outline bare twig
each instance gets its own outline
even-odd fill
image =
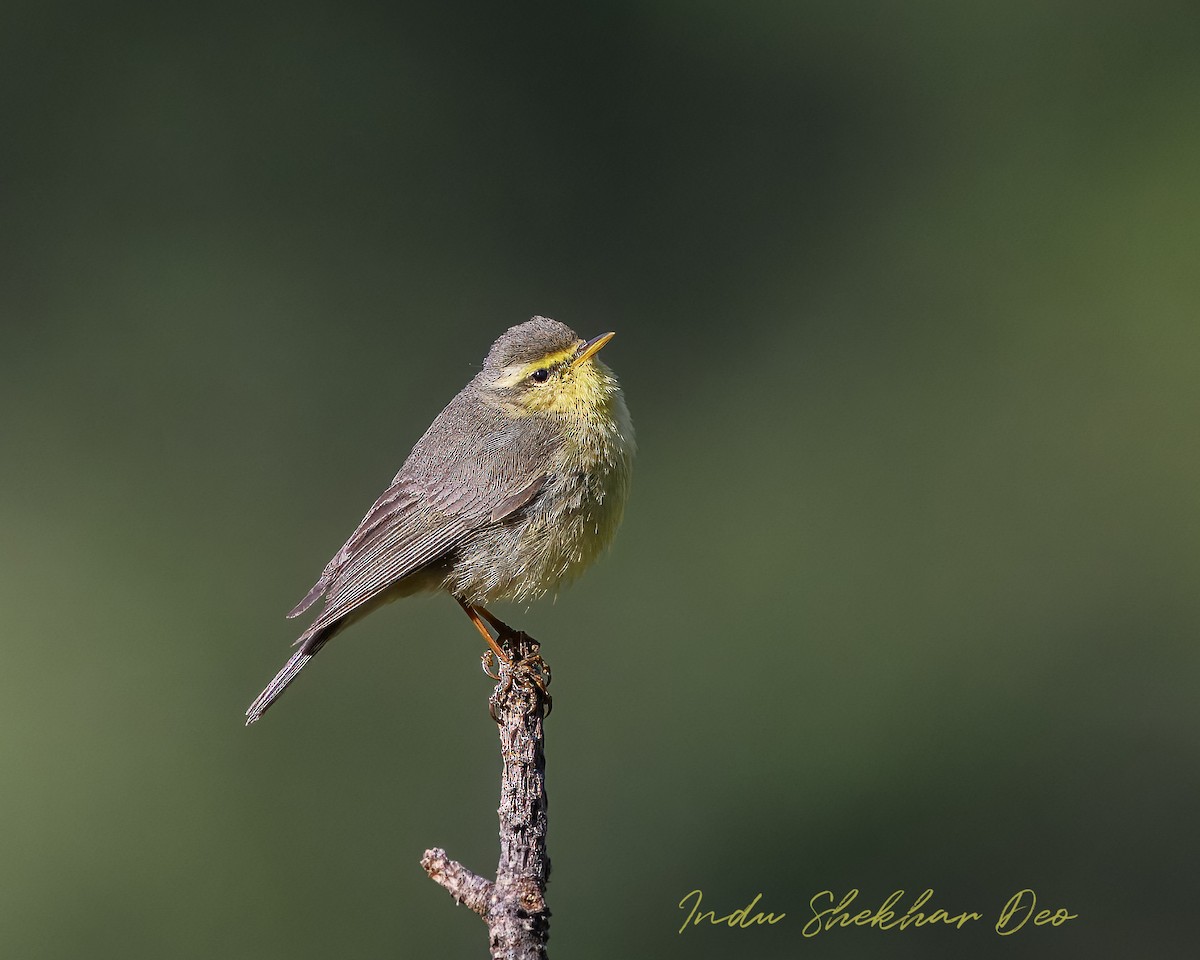
[[[456,861],[451,860],[443,849],[434,848],[426,851],[421,863],[429,877],[446,889],[459,905],[466,906],[483,917],[487,916],[488,905],[494,886],[492,882],[475,874]]]
[[[488,705],[498,724],[503,765],[499,812],[500,830],[500,856],[495,883],[471,872],[439,849],[428,850],[421,862],[427,873],[459,902],[481,915],[489,926],[492,960],[545,960],[550,913],[544,897],[551,865],[546,852],[547,805],[543,743],[543,719],[548,697],[549,670],[538,655],[538,642],[521,632],[501,639],[512,654],[512,664],[501,664],[499,680]]]

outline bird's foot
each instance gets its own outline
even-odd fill
[[[531,711],[544,702],[547,717],[552,710],[552,699],[547,689],[551,680],[550,668],[540,656],[538,642],[528,635],[509,626],[481,605],[471,604],[456,596],[460,605],[488,644],[489,649],[482,655],[481,662],[484,673],[499,684],[488,705],[493,719],[497,719],[497,704],[511,694],[515,684],[533,693]],[[484,620],[497,632],[495,638],[485,624]]]
[[[501,677],[501,670],[504,663],[493,650],[489,648],[481,656],[482,669],[486,676],[495,681],[500,681]],[[496,664],[494,671],[493,669],[493,660]]]
[[[497,711],[500,703],[512,697],[515,686],[529,693],[527,712],[531,712],[544,704],[546,717],[552,712],[553,699],[548,690],[552,678],[549,666],[540,655],[538,642],[523,632],[511,632],[498,638],[499,643],[512,657],[507,661],[500,661],[495,675],[490,671],[490,662],[484,670],[497,681],[498,685],[489,701],[489,711],[494,720],[500,723]],[[489,662],[493,656],[489,651],[484,660]]]

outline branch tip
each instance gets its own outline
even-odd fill
[[[488,912],[488,904],[492,894],[493,884],[489,880],[474,873],[457,862],[449,858],[445,850],[437,847],[427,850],[421,860],[421,865],[429,877],[445,889],[458,904],[465,906],[486,919]]]

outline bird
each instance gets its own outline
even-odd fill
[[[453,596],[501,660],[507,656],[483,624],[485,619],[501,633],[509,629],[484,606],[499,601],[531,602],[577,578],[611,542],[621,521],[629,490],[636,443],[629,413],[618,379],[597,354],[613,337],[612,331],[586,340],[560,321],[538,316],[505,330],[490,347],[479,371],[433,420],[390,483],[288,618],[298,617],[323,600],[320,612],[294,643],[295,653],[246,711],[246,726],[256,722],[333,636],[385,603],[421,592],[443,590]]]

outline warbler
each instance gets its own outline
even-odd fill
[[[332,636],[384,603],[422,591],[442,589],[454,596],[499,657],[506,656],[483,623],[484,618],[501,633],[508,628],[483,605],[503,600],[529,602],[579,576],[611,541],[621,520],[630,485],[635,442],[629,414],[618,380],[596,355],[614,335],[610,332],[585,341],[564,323],[538,316],[507,330],[492,345],[478,374],[451,400],[417,442],[398,473],[289,617],[297,617],[324,598],[322,611],[296,641],[297,651],[246,711],[247,725],[257,721]]]

